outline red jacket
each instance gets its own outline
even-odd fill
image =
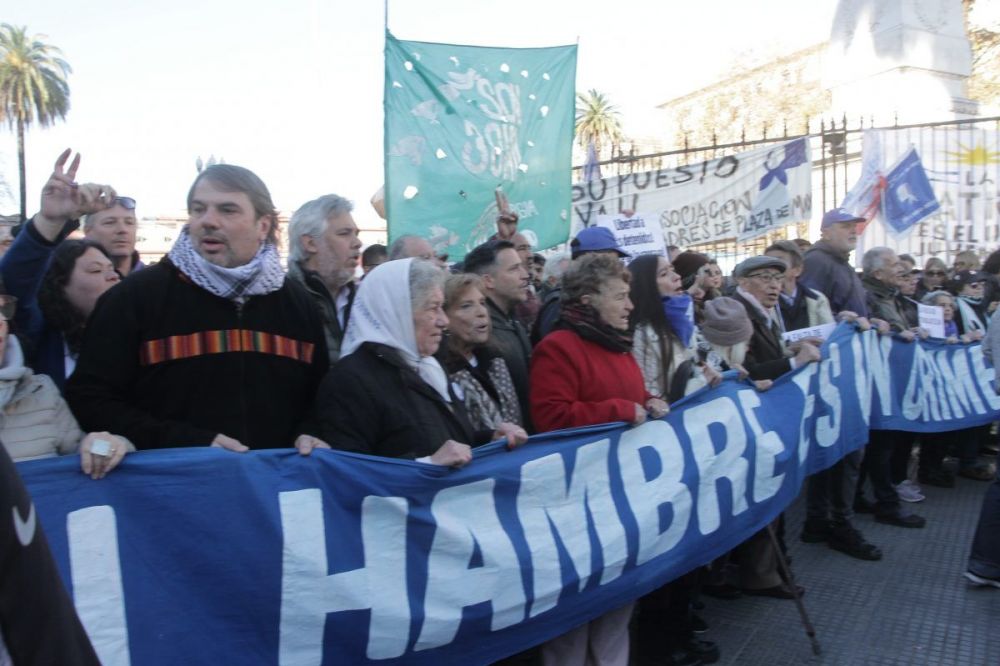
[[[631,353],[611,351],[595,343],[584,340],[575,333],[567,330],[557,330],[546,336],[533,351],[530,370],[531,388],[530,403],[533,422],[538,432],[619,421],[632,422],[635,417],[635,404],[643,405],[651,395],[646,392],[641,372]]]

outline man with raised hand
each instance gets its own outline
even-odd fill
[[[81,425],[88,430],[106,430],[127,436],[139,449],[211,445],[235,451],[289,446],[294,440],[302,454],[324,444],[304,433],[303,426],[317,388],[327,368],[328,359],[321,317],[301,285],[285,278],[275,245],[277,214],[265,184],[250,170],[233,165],[214,165],[200,172],[188,194],[189,221],[165,260],[138,273],[101,298],[88,324],[79,361],[65,394]]]

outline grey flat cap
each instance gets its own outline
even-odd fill
[[[733,272],[733,277],[739,279],[763,268],[773,268],[785,272],[787,268],[786,262],[778,258],[769,256],[756,256],[747,259],[736,266]]]

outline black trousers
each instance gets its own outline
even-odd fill
[[[898,512],[900,507],[898,494],[892,484],[891,461],[894,451],[901,441],[911,436],[909,433],[887,430],[870,430],[869,435],[869,441],[865,450],[858,487],[860,493],[866,477],[871,483],[875,500],[875,513],[882,515],[890,514]]]

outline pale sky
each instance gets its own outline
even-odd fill
[[[290,212],[312,197],[334,192],[356,201],[355,218],[362,227],[376,225],[377,218],[367,201],[382,183],[383,2],[364,0],[291,0],[267,3],[208,0],[131,1],[119,0],[7,2],[1,20],[47,36],[74,68],[69,80],[72,104],[67,120],[47,129],[34,128],[27,133],[28,215],[37,208],[39,192],[57,155],[67,146],[83,153],[78,181],[108,183],[138,200],[140,217],[183,214],[186,192],[195,175],[195,157],[213,155],[254,170],[266,182],[279,209]],[[495,46],[546,46],[579,43],[576,89],[604,91],[623,113],[626,132],[650,134],[655,105],[715,81],[747,50],[776,55],[827,40],[836,0],[698,0],[617,0],[605,3],[556,0],[396,0],[389,5],[389,29],[400,39]],[[0,129],[0,172],[10,192],[0,191],[0,213],[17,213],[16,133]]]

